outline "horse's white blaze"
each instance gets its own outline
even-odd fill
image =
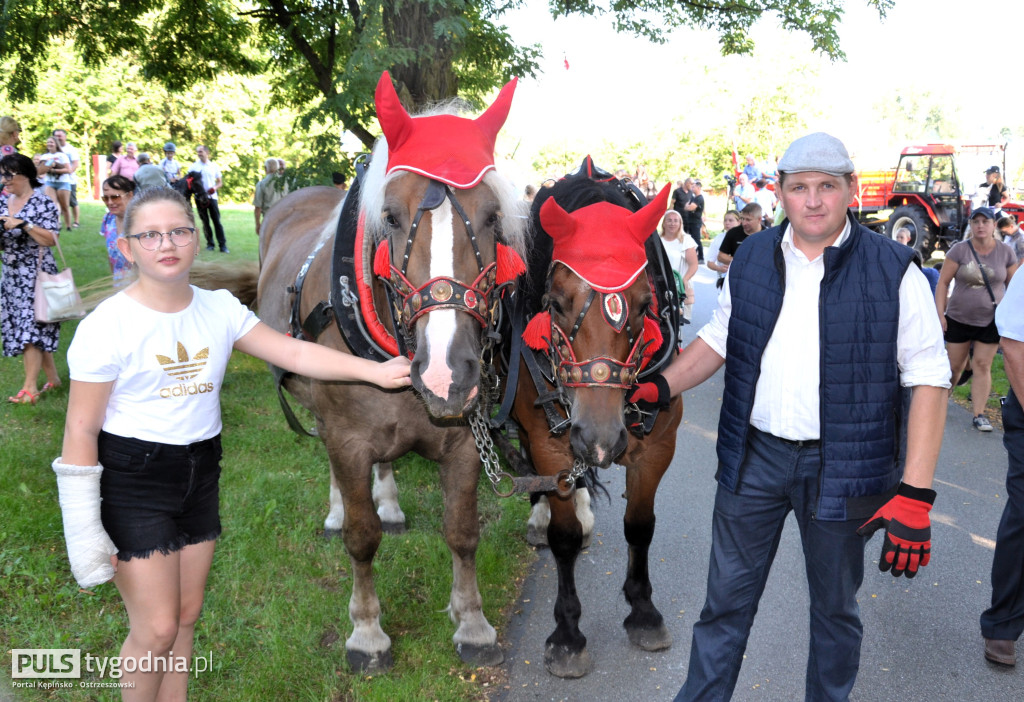
[[[456,330],[456,311],[448,309],[434,311],[427,315],[427,324],[425,332],[428,354],[428,366],[420,376],[425,387],[438,397],[447,400],[453,380],[452,371],[447,362],[448,351]],[[429,213],[431,217],[430,279],[442,276],[454,278],[454,234],[452,209],[450,204],[446,199],[439,207]]]

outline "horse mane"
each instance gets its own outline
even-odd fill
[[[388,145],[383,134],[377,141],[372,151],[369,164],[360,187],[360,213],[365,215],[365,234],[379,241],[386,237],[380,214],[383,208],[386,189],[393,181],[411,175],[405,171],[396,171],[389,176],[385,176],[388,159]],[[529,227],[529,204],[521,199],[518,188],[509,177],[497,169],[487,172],[482,181],[490,187],[498,201],[500,209],[504,216],[501,223],[503,242],[512,247],[526,261],[529,244],[528,235]],[[415,116],[429,116],[439,114],[453,114],[458,115],[467,111],[468,107],[463,100],[453,99],[438,104]]]
[[[628,199],[614,182],[596,181],[581,173],[575,173],[555,182],[552,186],[542,188],[535,197],[531,211],[532,239],[529,252],[525,291],[527,315],[531,315],[541,310],[541,300],[546,290],[549,270],[553,254],[553,241],[541,225],[539,215],[540,209],[548,198],[555,197],[558,205],[568,213],[593,204],[606,202],[626,208],[632,211],[636,209],[635,204]]]

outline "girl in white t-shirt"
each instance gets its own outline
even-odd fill
[[[260,321],[228,292],[197,289],[189,284],[189,271],[199,250],[193,215],[186,201],[173,189],[150,189],[134,197],[125,216],[125,234],[116,242],[121,252],[137,269],[138,280],[102,304],[80,324],[68,353],[71,382],[62,456],[54,461],[69,555],[75,577],[84,588],[112,579],[125,603],[130,629],[120,653],[125,657],[191,657],[193,636],[220,527],[218,499],[221,421],[219,395],[228,359],[234,348],[296,373],[321,380],[360,380],[391,389],[409,385],[409,361],[402,357],[380,364],[278,333]],[[124,681],[133,683],[130,699],[185,699],[188,673],[151,673],[124,673]]]
[[[678,285],[681,289],[682,308],[681,312],[683,323],[689,323],[692,317],[692,309],[694,301],[694,293],[691,279],[697,273],[698,265],[697,244],[693,238],[684,234],[681,215],[676,210],[669,210],[663,218],[660,231],[661,241],[669,257]]]
[[[709,247],[705,260],[708,268],[718,273],[718,278],[716,282],[716,287],[720,289],[723,285],[725,274],[728,269],[728,264],[723,264],[718,261],[718,257],[721,245],[727,232],[731,229],[740,226],[739,212],[733,210],[728,210],[723,217],[723,231],[713,239]]]

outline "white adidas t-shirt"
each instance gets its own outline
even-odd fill
[[[235,342],[251,330],[260,320],[227,290],[209,291],[192,286],[193,298],[188,308],[176,313],[162,313],[149,309],[122,292],[105,301],[80,323],[68,352],[70,375],[73,380],[88,382],[114,382],[102,429],[115,435],[175,445],[185,445],[217,436],[222,428],[219,396],[226,367]]]

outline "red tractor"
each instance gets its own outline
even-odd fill
[[[1005,174],[1005,145],[972,145],[955,147],[948,144],[929,144],[924,146],[910,146],[903,150],[896,171],[859,172],[855,188],[855,194],[850,206],[864,224],[891,238],[903,227],[911,232],[911,244],[926,260],[935,249],[946,250],[954,243],[962,239],[970,218],[973,203],[964,189],[975,190],[969,183],[983,178],[984,166],[975,173],[973,169],[963,174],[958,173],[955,160],[966,156],[983,157],[987,166],[1001,161]],[[1002,211],[1019,219],[1024,215],[1024,203],[1006,202],[1001,205]]]

